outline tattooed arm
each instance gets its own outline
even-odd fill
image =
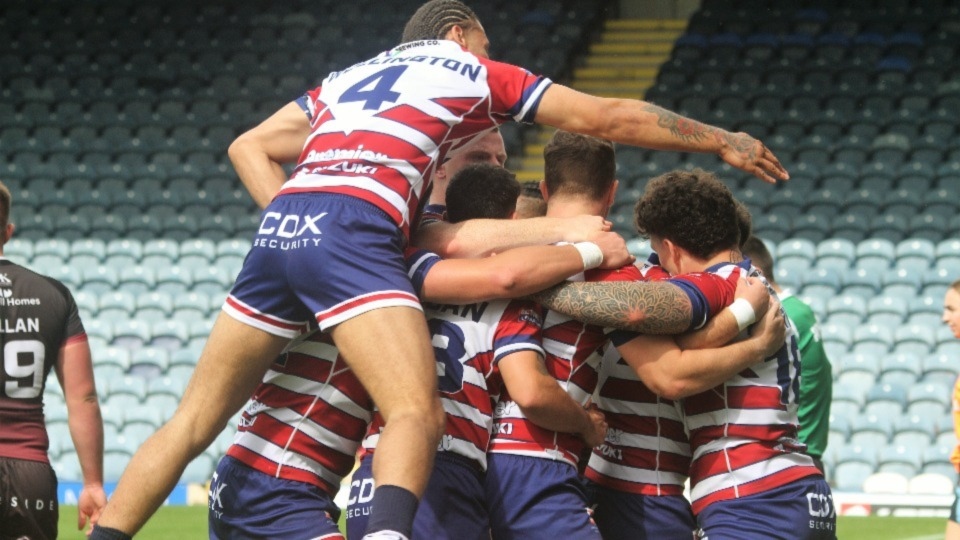
[[[678,334],[686,331],[691,327],[692,309],[690,297],[678,287],[667,282],[566,282],[533,295],[532,299],[551,309],[590,324],[650,334]]]
[[[769,183],[775,183],[777,179],[788,180],[789,175],[774,154],[759,141],[745,133],[734,133],[687,118],[652,104],[639,100],[602,98],[582,93],[559,84],[553,84],[545,91],[536,114],[536,122],[574,132],[597,136],[617,142],[653,149],[692,152],[716,153],[729,164],[752,174]]]

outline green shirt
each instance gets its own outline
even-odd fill
[[[816,317],[810,306],[789,293],[785,292],[780,295],[783,309],[796,327],[799,337],[798,345],[801,361],[801,377],[798,414],[800,427],[799,432],[799,439],[808,446],[808,454],[821,459],[827,445],[830,409],[832,397],[832,368],[824,350]]]

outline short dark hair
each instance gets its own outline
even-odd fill
[[[735,249],[739,247],[740,231],[736,201],[730,191],[715,175],[698,168],[691,171],[677,170],[666,173],[653,179],[648,183],[644,194],[637,203],[635,209],[635,223],[640,234],[646,237],[656,236],[670,241],[701,259],[709,258],[721,250]]]
[[[552,196],[558,194],[584,196],[596,201],[606,195],[615,180],[616,170],[615,152],[612,142],[595,137],[557,130],[544,148],[544,179],[547,191]]]
[[[768,282],[775,283],[774,273],[775,269],[775,264],[772,256],[765,244],[762,240],[754,236],[750,236],[743,244],[741,250],[744,256],[750,259],[753,266],[760,270]]]
[[[516,204],[517,218],[522,219],[533,217],[540,217],[546,215],[546,203],[540,190],[539,186],[539,182],[531,181],[521,183],[521,192]]]
[[[4,183],[0,182],[0,229],[5,229],[9,222],[12,197],[11,193],[8,188]]]
[[[478,218],[499,219],[509,218],[515,210],[517,199],[521,191],[519,183],[513,173],[503,168],[489,164],[474,164],[466,167],[453,176],[449,183],[446,193],[447,213],[448,220],[452,223]]]
[[[432,39],[442,39],[453,26],[458,25],[464,28],[469,28],[480,22],[473,10],[463,3],[457,0],[430,0],[418,8],[405,25],[400,43]]]
[[[735,199],[735,202],[737,206],[737,212],[738,224],[740,231],[740,244],[742,248],[747,239],[752,236],[752,216],[747,206],[740,201]]]

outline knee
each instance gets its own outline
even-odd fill
[[[416,425],[428,435],[439,442],[445,430],[446,415],[439,398],[412,403],[405,407],[398,408],[388,417],[384,417],[388,426],[390,423]]]

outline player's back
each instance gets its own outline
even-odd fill
[[[601,350],[608,340],[605,329],[599,326],[587,324],[552,310],[545,310],[543,326],[543,344],[546,370],[571,397],[575,401],[583,405],[588,403],[596,387],[601,359]],[[584,449],[584,443],[578,435],[543,429],[527,419],[506,393],[501,396],[497,414],[498,427],[489,451],[497,453],[512,453],[564,460],[576,466]],[[638,281],[643,279],[640,270],[631,264],[622,268],[613,270],[592,270],[570,279],[593,282]]]
[[[67,288],[57,280],[44,276],[4,259],[0,259],[0,339],[3,343],[2,353],[4,369],[0,373],[0,456],[46,462],[48,442],[44,421],[42,397],[47,377],[57,360],[61,348],[74,339],[86,339],[73,297]]]
[[[313,484],[332,495],[336,494],[342,480],[352,469],[357,451],[372,414],[373,403],[366,391],[340,356],[327,334],[315,332],[298,339],[274,362],[243,412],[237,435],[226,453],[252,468],[271,476]]]
[[[681,405],[693,452],[691,471],[693,509],[697,513],[711,502],[758,493],[780,486],[802,477],[819,474],[798,438],[798,421],[797,416],[800,367],[796,331],[788,318],[784,316],[787,332],[784,345],[775,354],[739,373],[721,385],[683,400]],[[747,272],[749,276],[766,282],[758,270],[728,263],[711,269],[713,273],[733,275],[740,272]],[[776,293],[768,286],[769,293],[776,298]]]
[[[322,191],[360,197],[376,205],[402,228],[408,227],[430,175],[449,150],[460,147],[487,131],[508,120],[532,122],[541,94],[551,82],[516,67],[476,57],[452,41],[430,40],[403,44],[366,61],[329,75],[320,87],[307,93],[300,101],[311,121],[311,131],[290,181],[284,185],[281,194],[309,191]]]

